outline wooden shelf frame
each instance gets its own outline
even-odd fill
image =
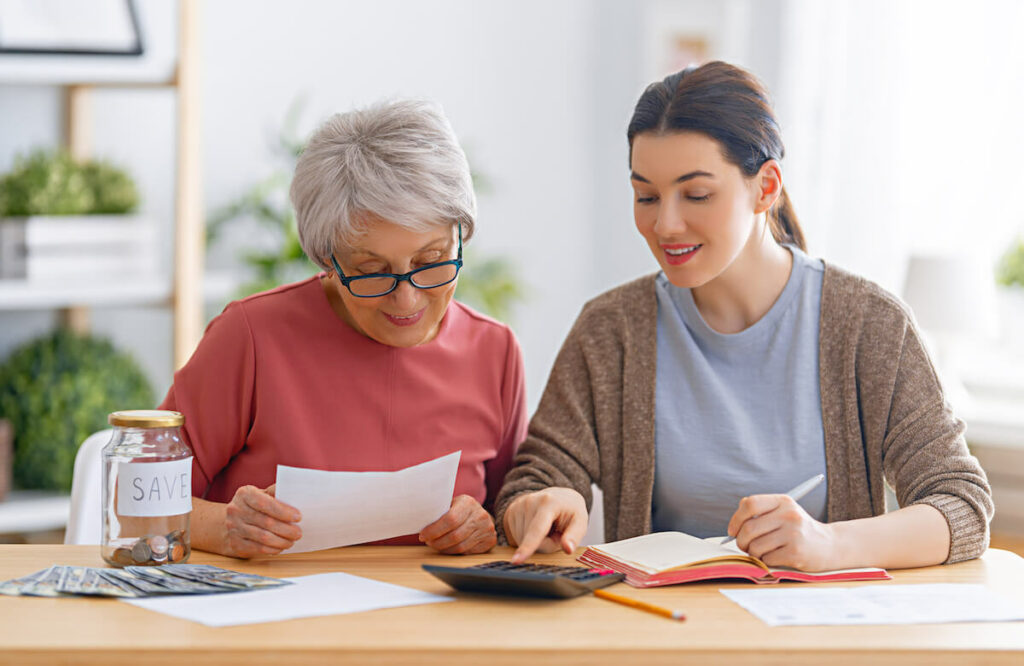
[[[93,91],[97,89],[126,88],[169,88],[176,91],[176,154],[174,206],[174,242],[171,283],[165,288],[152,282],[99,291],[72,287],[63,296],[59,289],[33,286],[0,285],[0,292],[14,299],[5,306],[32,308],[53,307],[60,309],[63,323],[78,331],[87,331],[90,323],[89,310],[90,305],[115,305],[121,297],[125,305],[153,304],[171,307],[173,323],[173,367],[178,369],[187,361],[201,337],[203,322],[203,272],[205,245],[201,166],[201,72],[199,0],[178,0],[179,23],[177,64],[171,77],[164,81],[79,81],[62,83],[64,98],[64,143],[74,159],[88,159],[93,153]],[[33,301],[33,292],[39,292],[37,301]],[[73,298],[86,299],[74,303]]]

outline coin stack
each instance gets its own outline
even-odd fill
[[[121,547],[116,549],[113,554],[114,561],[121,566],[138,565],[159,565],[169,563],[180,563],[185,561],[190,553],[190,548],[183,542],[181,530],[175,530],[165,535],[149,535],[139,538],[129,547]]]

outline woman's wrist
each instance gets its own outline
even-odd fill
[[[224,531],[226,519],[226,504],[215,502],[193,497],[193,509],[190,523],[191,537],[191,544],[194,549],[225,555]]]
[[[825,524],[829,537],[829,545],[827,549],[828,554],[825,569],[831,570],[862,567],[867,558],[861,551],[863,543],[863,537],[858,537],[855,521],[840,521]]]

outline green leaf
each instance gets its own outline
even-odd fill
[[[75,162],[67,153],[37,150],[26,156],[18,155],[11,171],[0,177],[0,217],[17,217],[35,215],[123,214],[134,210],[138,204],[138,194],[134,183],[126,172],[102,161]]]
[[[997,282],[1004,286],[1017,286],[1024,287],[1024,238],[1016,240],[1002,257],[998,265],[996,275]]]

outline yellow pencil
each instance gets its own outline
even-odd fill
[[[619,595],[602,589],[598,589],[593,592],[595,596],[625,605],[643,610],[667,617],[679,621],[685,621],[685,614],[679,611],[674,611],[660,606]]]

